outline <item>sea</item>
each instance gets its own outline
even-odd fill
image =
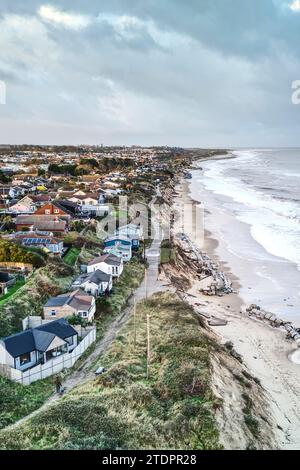
[[[255,303],[285,319],[295,321],[300,325],[300,149],[279,149],[236,149],[231,152],[232,158],[228,158],[198,162],[199,169],[192,170],[191,197],[205,205],[205,227],[218,242],[216,253],[221,260],[239,280],[239,292],[244,304]]]

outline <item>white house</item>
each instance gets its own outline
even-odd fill
[[[113,278],[119,278],[123,271],[123,259],[119,257],[112,254],[105,254],[95,258],[87,264],[87,273],[95,272],[98,269],[108,274],[112,275]]]
[[[0,363],[19,370],[24,371],[39,364],[44,364],[53,358],[72,351],[77,346],[78,340],[78,332],[64,319],[59,319],[42,325],[35,328],[29,329],[5,338],[0,343]]]
[[[91,294],[96,297],[100,295],[108,295],[111,291],[113,286],[112,281],[112,275],[98,269],[95,271],[90,273],[82,274],[73,282],[72,287],[74,289],[82,288],[85,292]]]

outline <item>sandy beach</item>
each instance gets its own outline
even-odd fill
[[[297,348],[293,340],[287,340],[284,332],[279,329],[275,329],[260,321],[249,317],[244,311],[244,305],[238,294],[241,285],[240,281],[231,270],[229,266],[223,263],[216,255],[215,250],[218,245],[218,241],[213,234],[205,231],[203,226],[204,240],[200,249],[204,251],[215,261],[219,263],[221,270],[227,273],[228,277],[232,280],[234,289],[237,293],[228,294],[221,297],[217,296],[205,296],[199,292],[200,285],[198,281],[194,280],[191,288],[186,293],[186,300],[205,316],[210,317],[212,313],[215,317],[228,320],[226,326],[211,327],[223,343],[231,340],[236,351],[243,357],[243,361],[252,375],[260,380],[266,394],[270,412],[276,424],[274,430],[278,448],[283,449],[300,449],[300,366],[291,362],[289,355]],[[176,188],[176,195],[173,206],[174,210],[179,213],[183,204],[190,204],[194,202],[190,196],[189,181],[182,178]],[[195,243],[201,244],[195,235],[195,228],[192,223],[190,226],[185,224],[185,232]],[[182,223],[175,220],[174,233],[182,233]],[[234,408],[234,398],[231,404]]]

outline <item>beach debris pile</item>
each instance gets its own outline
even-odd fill
[[[227,294],[234,292],[233,290],[231,281],[224,272],[219,271],[218,265],[212,261],[208,255],[200,250],[186,234],[181,234],[179,237],[180,243],[184,250],[194,262],[196,262],[198,267],[197,272],[201,281],[206,279],[209,281],[199,290],[205,295],[211,296]]]
[[[297,328],[289,321],[282,320],[272,313],[264,310],[259,307],[259,306],[255,304],[251,304],[250,306],[246,308],[246,311],[249,316],[253,316],[259,319],[267,322],[273,327],[277,328],[281,327],[284,328],[287,333],[287,338],[294,340],[300,348],[300,328]]]

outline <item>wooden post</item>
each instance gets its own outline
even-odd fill
[[[148,272],[146,266],[145,268],[145,297],[146,301],[148,297]]]
[[[147,314],[147,379],[149,379],[150,375],[150,361],[151,357],[150,340],[150,316],[151,315]]]
[[[136,348],[136,300],[134,296],[134,307],[133,311],[134,315],[134,348]]]

